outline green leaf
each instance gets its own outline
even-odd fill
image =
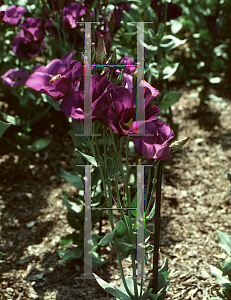
[[[163,37],[161,41],[160,46],[163,50],[167,52],[179,46],[180,45],[184,44],[186,42],[186,38],[185,40],[181,40],[175,37],[176,36],[169,35],[167,35]]]
[[[88,155],[82,152],[77,149],[78,152],[88,161],[93,165],[97,167],[97,163],[94,157]]]
[[[178,101],[183,94],[184,93],[173,91],[170,92],[164,96],[163,100],[158,106],[162,111],[162,109],[166,109],[168,108],[172,105]]]
[[[54,101],[50,96],[45,94],[41,94],[41,95],[43,99],[43,101],[48,103],[56,109],[54,110],[61,111],[60,104],[62,103],[59,101]]]
[[[231,255],[231,237],[228,235],[218,230],[217,232],[218,236],[218,243],[220,247],[224,249],[227,253],[229,255]]]
[[[113,230],[112,232],[109,233],[104,236],[98,244],[98,245],[102,245],[102,246],[107,244],[112,241],[114,234]]]
[[[78,248],[80,247],[74,247],[76,248],[69,250],[71,251],[66,252],[64,256],[63,255],[63,260],[67,261],[71,261],[71,260],[80,258],[83,252],[83,249]]]
[[[132,278],[125,278],[126,283],[128,287],[128,288],[132,295],[135,295],[134,287],[134,283]],[[124,286],[123,281],[119,289],[119,290],[128,296],[129,296]],[[138,294],[140,294],[140,286],[138,285],[137,284]]]
[[[80,204],[84,206],[85,204],[85,202],[80,199],[74,197],[69,195],[64,191],[62,193],[62,199],[64,198],[69,201],[74,202],[78,204]]]
[[[125,300],[130,300],[130,297],[129,297],[125,294],[119,290],[114,287],[110,286],[107,282],[102,279],[95,274],[93,273],[94,276],[100,286],[108,293],[118,298],[118,299]]]
[[[158,290],[160,291],[164,286],[167,280],[168,276],[170,273],[170,271],[167,271],[163,272],[159,274],[159,271],[158,274]]]
[[[222,78],[220,77],[213,77],[209,79],[209,82],[213,84],[217,84],[221,82]]]
[[[147,300],[150,296],[152,289],[151,287],[151,289],[147,289],[143,295],[142,294],[141,300]]]
[[[0,111],[0,113],[7,122],[12,124],[13,125],[19,125],[21,120],[18,118],[12,116],[4,112]],[[1,123],[6,124],[8,123],[3,123],[5,122],[0,121]],[[0,129],[2,127],[1,125]],[[5,131],[7,129],[6,127]],[[3,131],[2,135],[4,133]],[[0,132],[2,132],[1,130]]]
[[[117,232],[120,235],[121,232],[121,235],[123,231],[124,234],[122,236],[118,236],[117,234],[118,238],[119,238],[123,237],[125,233],[126,231],[126,227],[123,221],[121,220],[120,219],[118,223],[115,227],[112,232],[111,232],[104,236],[98,244],[99,245],[105,245],[112,241],[113,238],[115,233]]]
[[[81,121],[80,121],[76,119],[72,119],[72,123],[71,123],[74,134],[84,134],[84,129],[82,125]],[[86,144],[88,144],[88,140],[86,135],[82,135],[84,136],[75,136],[78,140]]]
[[[1,252],[0,252],[0,260],[5,254]]]
[[[11,123],[7,123],[0,121],[0,139],[4,133],[10,125],[13,125]]]
[[[35,115],[32,119],[27,122],[31,125],[39,121],[40,120],[47,114],[51,107],[49,107],[47,108],[41,112]]]
[[[56,250],[58,255],[60,255],[58,256],[62,258],[67,252],[67,250]]]
[[[137,208],[137,194],[136,194],[131,204],[131,207],[136,207]],[[137,217],[137,209],[134,209],[130,211],[132,212],[131,213],[136,217]]]
[[[39,139],[33,143],[34,144],[28,146],[28,150],[35,152],[39,151],[43,149],[48,146],[51,142],[52,140],[49,138],[42,138],[40,139]]]
[[[222,276],[222,271],[216,267],[211,265],[210,268],[212,274],[216,279],[219,284],[225,283],[229,283],[229,281],[226,277]]]
[[[182,29],[183,25],[181,21],[171,20],[171,31],[173,35],[175,35]]]
[[[77,213],[81,212],[81,207],[75,203],[67,200],[68,199],[63,198],[63,204],[67,207],[69,211]]]
[[[102,258],[101,258],[97,252],[94,251],[90,253],[92,253],[92,266],[93,268],[100,267],[107,262]]]
[[[175,63],[173,64],[168,66],[164,68],[163,72],[162,70],[163,78],[164,80],[167,79],[173,75],[176,71],[179,65],[179,63]]]
[[[217,260],[217,266],[219,270],[223,271],[223,267]]]
[[[222,275],[224,276],[229,275],[227,276],[231,276],[231,257],[229,257],[225,260],[223,268],[223,273]]]
[[[66,171],[62,168],[60,168],[60,175],[63,179],[64,177],[66,181],[76,188],[80,190],[84,190],[84,185],[83,181],[82,176],[74,172],[68,172]]]
[[[124,236],[126,233],[126,227],[125,223],[121,220],[119,220],[118,225],[117,223],[118,227],[115,231],[115,236],[120,238]]]
[[[156,198],[156,196],[154,200],[153,206],[150,213],[149,214],[146,218],[147,220],[151,220],[153,217],[155,213]]]
[[[228,179],[230,182],[231,184],[231,173],[227,173]]]

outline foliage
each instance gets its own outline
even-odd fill
[[[221,248],[225,250],[228,255],[228,257],[225,261],[223,267],[218,261],[217,263],[217,267],[211,266],[210,267],[213,276],[215,277],[219,284],[223,285],[223,291],[226,298],[220,297],[214,297],[212,298],[213,300],[218,299],[231,299],[231,236],[228,235],[218,230],[217,232],[218,236],[218,243]]]

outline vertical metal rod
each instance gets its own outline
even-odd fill
[[[157,295],[158,291],[158,271],[159,251],[159,242],[160,232],[161,218],[160,214],[161,202],[161,192],[162,172],[162,162],[161,160],[157,171],[156,194],[156,200],[155,217],[154,221],[155,223],[155,227],[154,246],[153,265],[153,283],[152,285],[153,289],[152,293]]]

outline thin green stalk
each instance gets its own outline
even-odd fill
[[[146,210],[145,211],[146,217],[149,213],[150,207],[152,203],[152,198],[155,188],[156,179],[157,175],[158,165],[159,167],[160,160],[158,160],[156,164],[156,166],[153,180],[152,181],[152,188],[149,199],[148,204],[148,206]]]
[[[97,165],[99,161],[100,162],[100,166],[99,166],[103,183],[103,185],[105,196],[106,203],[107,207],[111,207],[110,198],[108,200],[106,184],[107,180],[107,169],[103,168],[103,164],[102,163],[103,161],[101,156],[100,155],[99,147],[97,137],[94,137],[93,135],[93,140],[95,140],[96,150],[97,156],[98,158]],[[110,223],[113,231],[114,228],[114,225],[113,214],[112,210],[109,210],[108,212]],[[93,133],[95,133],[95,126],[93,126]],[[92,145],[94,149],[94,142]],[[94,156],[95,158],[95,155]]]
[[[121,204],[119,191],[118,186],[119,182],[118,181],[118,175],[115,179],[115,184],[117,200],[117,207],[122,207]],[[119,210],[121,215],[122,220],[125,224],[128,232],[129,232],[128,224],[126,219],[125,216],[124,210]],[[109,144],[107,132],[106,128],[104,128],[104,141],[106,141],[105,148],[107,143],[108,150],[109,148]],[[113,163],[115,174],[118,172],[118,165],[115,159],[113,159]],[[121,152],[122,148],[120,147],[119,152],[121,158]],[[108,184],[110,185],[109,188],[109,190],[111,186],[111,182]]]
[[[146,188],[147,193],[149,193],[150,184],[151,178],[151,172],[153,167],[153,165],[151,169],[150,167],[148,170],[148,180]],[[148,200],[148,198],[146,198],[145,205],[145,212],[146,212]],[[148,194],[147,195],[148,197]]]
[[[130,195],[128,187],[128,181],[129,179],[127,175],[128,175],[128,144],[127,142],[126,155],[126,160],[127,170],[126,177],[125,177],[122,163],[121,158],[118,157],[121,174],[125,184],[125,189],[127,197],[128,203],[128,207],[131,208],[131,202]],[[134,282],[135,299],[138,299],[137,278],[136,280],[136,267],[135,258],[136,254],[131,253],[132,261],[133,276]],[[132,223],[131,212],[132,211],[128,210],[129,230],[130,234],[129,237],[129,241],[131,244],[135,244],[133,242],[134,239],[133,238]],[[109,127],[111,134],[114,148],[118,156],[118,151],[115,144],[114,134],[111,128],[112,127]],[[122,150],[122,137],[120,140],[120,150]]]
[[[107,192],[105,178],[104,171],[101,163],[102,159],[100,155],[98,155],[99,153],[98,149],[96,150],[94,146],[94,135],[91,141],[90,137],[87,135],[86,134],[89,143],[90,145],[91,150],[95,159],[96,159],[97,164],[99,165],[99,169],[101,174],[103,186],[105,197],[106,205],[109,206],[109,204],[107,196]],[[112,229],[114,229],[114,225],[112,212],[110,211],[107,213],[109,214],[109,218]],[[95,125],[93,122],[93,135],[95,132]],[[82,126],[84,125],[81,122]]]
[[[155,219],[155,229],[154,244],[153,263],[153,293],[156,294],[158,293],[158,271],[159,251],[159,244],[160,228],[161,218],[160,214],[161,200],[161,191],[162,171],[162,162],[160,162],[160,164],[158,168],[157,176],[156,189],[156,200]]]
[[[129,183],[129,164],[128,160],[129,150],[129,139],[127,135],[126,140],[126,176],[125,187],[127,198],[128,203],[128,207],[131,208],[131,200],[130,189],[128,185]],[[134,287],[135,295],[136,299],[138,299],[137,279],[136,276],[136,254],[131,253],[132,260],[133,278]],[[131,237],[132,244],[134,244],[135,243],[132,230],[132,217],[131,210],[128,210],[129,222]]]
[[[119,250],[118,251],[116,247],[116,249],[118,262],[120,270],[122,281],[125,288],[128,294],[131,298],[132,299],[137,300],[135,299],[138,299],[133,296],[128,288],[124,275],[123,268],[122,269],[122,264],[120,255]]]
[[[128,294],[131,298],[132,299],[138,299],[134,297],[129,290],[124,276],[121,259],[120,254],[116,246],[117,257],[123,284]],[[121,167],[122,162],[121,161],[121,156],[118,155],[121,154],[122,148],[121,144],[120,147],[119,153],[116,147],[114,138],[114,134],[111,129],[111,132],[114,148],[118,156],[119,161]],[[117,195],[118,198],[117,199],[119,206],[121,206],[119,194],[118,188],[118,184],[116,187]],[[121,215],[127,227],[127,223],[124,215],[124,211],[121,211],[122,214]],[[109,196],[111,199],[111,182],[108,181],[109,185]],[[135,265],[133,263],[133,270],[134,270]],[[106,160],[106,155],[107,153],[105,152],[105,158]],[[116,245],[116,238],[115,240],[115,247]],[[124,173],[123,176],[125,179]],[[133,271],[133,276],[134,276],[134,272]],[[136,284],[136,288],[137,290],[137,286]],[[138,296],[138,292],[137,295],[135,296]],[[106,149],[105,147],[104,149]],[[118,178],[117,179],[118,181]],[[136,268],[135,269],[136,271]]]

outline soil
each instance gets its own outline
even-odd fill
[[[210,100],[204,110],[198,110],[199,101],[197,89],[182,88],[183,95],[173,108],[173,121],[179,124],[179,139],[190,136],[190,141],[181,151],[172,154],[163,164],[163,177],[162,192],[160,256],[159,267],[169,256],[170,284],[166,299],[209,299],[221,292],[221,288],[211,274],[209,266],[215,265],[217,261],[224,262],[226,255],[218,245],[217,229],[231,235],[231,203],[227,173],[231,171],[231,114],[230,95],[221,86],[209,93],[222,97],[223,101]],[[57,249],[61,249],[59,243],[62,236],[72,232],[66,217],[67,210],[63,204],[61,195],[64,190],[73,196],[78,192],[60,177],[60,167],[71,172],[70,161],[75,156],[72,141],[68,134],[69,126],[65,115],[52,109],[45,117],[32,128],[32,133],[38,137],[50,136],[53,140],[48,147],[37,153],[31,152],[27,161],[21,164],[20,159],[21,152],[9,146],[2,138],[1,145],[0,201],[1,217],[1,230],[0,251],[5,253],[0,262],[0,299],[26,300],[31,299],[67,300],[78,299],[116,299],[104,291],[94,279],[79,279],[83,273],[83,265],[78,272],[72,262],[63,262],[57,254]],[[108,263],[92,271],[114,286],[120,286],[121,282],[114,250],[109,245],[102,254]],[[130,272],[130,259],[123,260],[126,275]],[[102,232],[109,230],[108,218],[104,217]],[[17,129],[11,126],[4,135],[11,137]],[[146,275],[151,275],[152,267],[146,269]],[[153,230],[151,222],[148,229]],[[150,261],[152,266],[152,255]]]

